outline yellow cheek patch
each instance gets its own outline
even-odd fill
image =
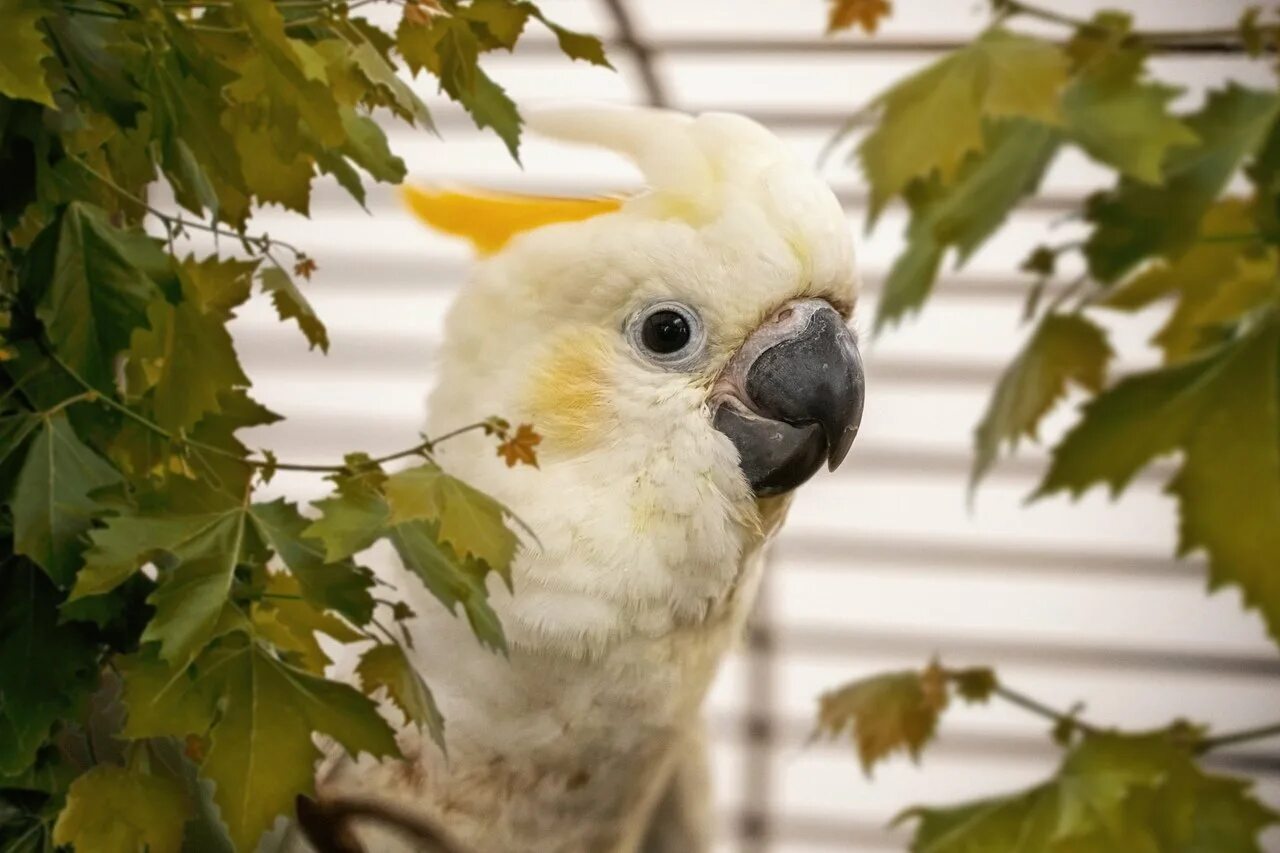
[[[468,239],[479,254],[491,254],[502,248],[511,238],[520,233],[553,223],[579,221],[618,210],[623,200],[616,198],[568,198],[529,196],[488,192],[422,188],[405,185],[401,192],[405,203],[420,220],[443,233]]]
[[[527,403],[530,418],[536,430],[545,437],[549,449],[582,450],[598,444],[618,424],[618,415],[612,401],[612,385],[608,370],[612,355],[609,333],[603,330],[577,328],[558,336],[548,353],[535,367]]]

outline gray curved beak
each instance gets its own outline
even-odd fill
[[[822,299],[806,299],[790,302],[751,335],[727,366],[718,383],[713,423],[738,449],[741,468],[757,495],[768,496],[792,490],[810,478],[824,462],[833,471],[847,455],[859,429],[863,409],[865,380],[861,358],[853,335],[834,308]]]

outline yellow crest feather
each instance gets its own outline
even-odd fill
[[[423,188],[406,185],[402,189],[402,196],[410,210],[425,223],[443,233],[467,239],[480,255],[499,251],[514,235],[548,224],[583,220],[620,209],[622,199],[605,197],[583,198],[531,196],[474,190]]]

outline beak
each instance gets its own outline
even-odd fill
[[[712,393],[713,425],[731,440],[739,452],[740,467],[756,494],[763,497],[788,492],[809,479],[825,461],[833,471],[846,457],[860,425],[864,395],[864,370],[854,337],[834,308],[823,299],[792,300],[750,336],[723,371]]]

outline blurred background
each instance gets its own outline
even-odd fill
[[[950,665],[992,664],[1007,683],[1063,708],[1086,699],[1091,720],[1135,726],[1165,724],[1174,710],[1228,729],[1268,722],[1280,705],[1280,665],[1257,617],[1242,613],[1235,590],[1205,598],[1202,565],[1172,560],[1177,518],[1162,490],[1170,468],[1147,473],[1117,504],[1096,490],[1077,503],[1059,499],[1024,504],[1043,470],[1045,454],[1032,444],[994,471],[969,506],[966,493],[972,435],[998,374],[1027,331],[1019,322],[1030,277],[1016,268],[1036,243],[1071,239],[1080,229],[1063,217],[1106,176],[1074,152],[1059,159],[1040,193],[960,271],[948,272],[924,315],[867,342],[868,401],[862,433],[845,467],[804,487],[776,547],[751,632],[721,675],[709,703],[722,851],[900,850],[905,834],[886,828],[891,817],[909,804],[951,802],[1033,783],[1051,770],[1058,756],[1041,720],[1005,705],[953,708],[920,766],[898,758],[865,779],[849,742],[809,742],[818,694],[845,681],[885,669],[919,667],[937,653]],[[486,67],[522,106],[546,100],[590,100],[743,112],[770,127],[811,163],[848,117],[879,91],[980,30],[989,17],[986,2],[899,0],[877,36],[824,37],[826,4],[815,0],[546,0],[541,5],[558,22],[605,37],[616,73],[561,59],[548,35],[532,33],[515,54],[486,57]],[[279,324],[267,299],[250,301],[233,327],[258,398],[289,420],[248,434],[248,442],[294,460],[329,460],[357,446],[377,455],[411,445],[420,429],[443,312],[471,265],[467,246],[427,233],[402,210],[392,188],[374,187],[365,211],[334,186],[317,185],[309,221],[267,210],[257,216],[257,230],[295,242],[320,263],[306,291],[331,331],[331,353],[309,352],[294,326]],[[611,192],[636,186],[636,175],[615,156],[526,139],[518,167],[494,136],[477,134],[461,111],[419,81],[419,92],[433,109],[441,137],[389,124],[391,147],[407,161],[411,181],[452,182],[551,194]],[[864,234],[865,192],[844,145],[823,167],[857,235],[864,290],[862,326],[869,326],[880,282],[901,246],[905,215],[891,209],[873,234]],[[1267,64],[1207,52],[1156,58],[1152,70],[1188,89],[1178,107],[1195,106],[1206,88],[1234,78],[1273,87]],[[1245,1],[1120,0],[1144,28],[1234,26]],[[1222,753],[1212,765],[1259,777],[1262,798],[1280,806],[1280,741]],[[327,484],[315,476],[282,473],[267,490],[304,501],[320,497]],[[1118,329],[1117,350],[1131,353],[1156,325],[1141,315]],[[1063,0],[1054,9],[1082,17],[1107,4]],[[1069,407],[1048,425],[1052,434],[1070,422]]]

